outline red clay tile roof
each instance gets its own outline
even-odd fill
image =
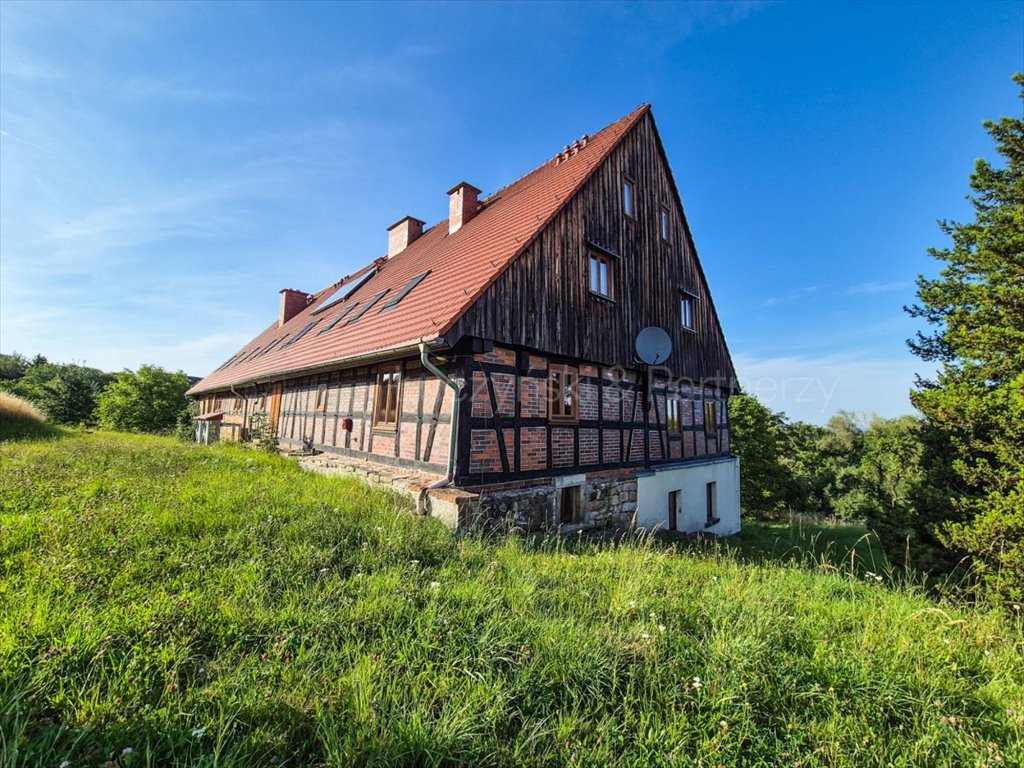
[[[234,356],[188,391],[193,395],[364,358],[434,340],[443,335],[540,232],[577,191],[625,135],[650,108],[646,104],[588,139],[585,146],[563,160],[557,157],[483,200],[483,208],[457,232],[449,236],[446,220],[429,229],[403,251],[390,259],[381,258],[314,295],[309,305],[279,328],[275,322]],[[332,298],[338,287],[356,280],[375,265],[379,270],[341,303]],[[383,311],[389,300],[416,276],[428,271],[429,275],[398,304]],[[386,290],[378,303],[349,325],[366,303]],[[296,343],[287,343],[314,321],[319,321]],[[324,333],[320,333],[342,312],[348,310],[349,314]]]

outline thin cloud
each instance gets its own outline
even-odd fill
[[[904,290],[912,286],[913,282],[903,281],[894,281],[892,282],[869,282],[849,287],[846,292],[849,294],[867,294],[871,295]]]

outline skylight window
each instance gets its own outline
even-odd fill
[[[276,339],[267,346],[257,357],[262,357],[269,353],[272,350],[281,342],[288,338],[287,334],[277,339]]]
[[[282,346],[287,347],[293,345],[303,338],[310,330],[320,322],[320,318],[309,323],[305,326],[289,341]]]
[[[331,330],[354,309],[359,306],[358,301],[343,310],[337,315],[323,328],[319,331],[318,335],[322,335],[325,334]]]
[[[329,295],[325,297],[325,302],[311,314],[318,314],[325,311],[343,301],[353,294],[356,290],[368,281],[376,273],[377,269],[376,267],[369,270],[363,275],[339,286]]]
[[[390,289],[386,289],[372,297],[364,304],[362,308],[351,317],[346,324],[347,325],[354,323],[387,294]]]
[[[404,287],[389,301],[382,307],[381,312],[384,312],[396,306],[431,273],[428,270],[410,279]]]

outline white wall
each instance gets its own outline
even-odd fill
[[[740,529],[739,460],[735,456],[677,467],[652,470],[652,474],[639,476],[637,492],[637,523],[640,528],[667,530],[668,526],[668,494],[674,490],[681,490],[681,509],[677,517],[677,530],[685,532],[707,532],[722,536],[738,533]],[[718,524],[706,528],[706,486],[708,482],[716,482]]]

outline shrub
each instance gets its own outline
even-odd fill
[[[22,422],[43,423],[46,417],[36,406],[26,399],[10,393],[0,391],[0,419],[17,421]]]

